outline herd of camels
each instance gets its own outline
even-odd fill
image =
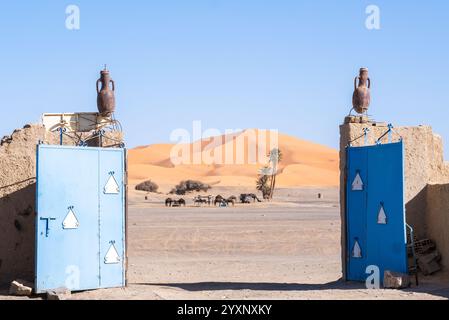
[[[207,205],[211,206],[213,204],[214,206],[227,207],[231,205],[234,206],[237,201],[237,196],[231,196],[227,198],[220,195],[214,197],[210,195],[208,196],[202,196],[198,195],[193,199],[194,205],[199,206],[203,205]],[[249,193],[251,194],[240,194],[240,202],[245,204],[257,202],[262,202],[255,194]],[[177,207],[186,206],[186,201],[182,198],[179,199],[167,198],[164,204],[168,207]]]

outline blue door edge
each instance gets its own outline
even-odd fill
[[[405,150],[404,148],[404,144],[403,140],[399,140],[401,141],[386,143],[382,143],[369,145],[355,146],[346,146],[346,150],[353,149],[358,149],[379,148],[383,148],[391,146],[391,147],[399,145],[402,145],[403,152]]]
[[[345,151],[345,157],[346,161],[344,169],[345,170],[344,175],[344,202],[345,200],[344,209],[344,226],[343,224],[344,230],[341,235],[345,238],[340,242],[345,244],[345,247],[340,249],[345,253],[342,253],[342,257],[344,256],[344,263],[342,272],[344,277],[344,281],[349,281],[349,273],[348,275],[349,267],[349,251],[348,249],[350,245],[348,242],[349,238],[347,233],[349,229],[348,208],[349,193],[348,190],[348,183],[349,179],[348,175],[349,169],[348,171],[349,161],[349,152],[350,146],[346,146]]]
[[[122,155],[123,175],[122,180],[123,188],[122,201],[123,205],[122,212],[123,219],[122,220],[122,245],[123,249],[122,270],[122,283],[121,287],[126,287],[126,278],[127,256],[127,247],[126,247],[128,243],[126,238],[127,230],[127,225],[126,221],[127,213],[127,159],[127,153],[126,149],[122,149]]]
[[[37,279],[38,273],[38,243],[39,239],[38,235],[39,205],[39,199],[38,195],[39,189],[39,178],[38,180],[39,174],[39,156],[40,144],[39,144],[37,145],[36,146],[36,178],[35,201],[35,206],[36,210],[35,221],[35,230],[34,235],[35,239],[34,258],[34,288],[36,293],[41,293],[39,288],[38,287],[38,277]]]
[[[404,243],[405,257],[405,265],[407,270],[407,274],[409,274],[409,272],[410,268],[408,258],[407,241],[408,243],[407,236],[407,222],[406,205],[405,201],[406,197],[406,190],[405,169],[405,143],[404,145],[402,138],[400,142],[402,145],[402,166],[403,188],[402,197],[403,210],[404,232],[405,240],[404,238],[405,245]]]
[[[123,246],[124,250],[124,255],[123,276],[123,283],[124,287],[128,287],[128,269],[129,265],[128,250],[129,241],[128,240],[128,192],[129,185],[128,178],[128,150],[124,147],[124,172],[125,176],[123,180],[124,186],[124,198],[125,196],[124,203],[124,237],[125,245]]]

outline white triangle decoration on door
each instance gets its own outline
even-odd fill
[[[357,172],[356,176],[352,184],[352,191],[363,191],[364,185],[364,184],[361,177],[359,172]]]
[[[384,209],[384,205],[382,203],[378,214],[377,224],[387,224],[387,216]]]
[[[120,257],[116,249],[114,243],[112,240],[111,245],[106,254],[104,259],[104,263],[107,264],[116,264],[120,262]]]
[[[73,211],[73,207],[69,207],[69,211],[65,218],[63,222],[63,229],[77,229],[79,226],[79,222],[76,216]]]
[[[352,257],[355,258],[362,258],[362,253],[361,248],[357,240],[356,239],[352,252]]]
[[[110,173],[110,176],[104,188],[104,193],[107,194],[116,194],[120,193],[120,188],[117,182],[114,177],[114,173]]]

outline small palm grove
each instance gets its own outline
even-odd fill
[[[276,179],[278,172],[279,168],[279,164],[282,160],[282,153],[280,149],[274,147],[267,156],[268,158],[268,164],[259,170],[258,179],[257,177],[256,186],[257,190],[261,191],[265,200],[272,200],[274,192],[276,185]]]

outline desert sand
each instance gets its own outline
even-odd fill
[[[332,187],[319,188],[307,187],[303,188],[284,188],[276,191],[274,201],[224,208],[204,206],[195,208],[192,199],[197,193],[186,195],[187,206],[179,208],[166,208],[163,204],[166,195],[134,191],[130,191],[129,244],[129,287],[125,289],[110,289],[75,294],[73,299],[185,299],[189,300],[204,299],[352,299],[443,299],[449,296],[449,285],[440,283],[436,277],[421,278],[422,285],[405,290],[366,290],[363,283],[341,282],[340,241],[340,223],[338,197],[338,188]],[[210,192],[228,195],[254,190],[250,188],[214,187]],[[317,193],[322,193],[322,198],[318,200]]]
[[[216,186],[253,187],[259,170],[267,160],[266,156],[270,149],[269,145],[270,139],[264,145],[258,135],[269,137],[267,131],[261,130],[246,130],[233,136],[225,135],[206,140],[199,141],[201,149],[195,150],[193,144],[183,146],[191,151],[189,159],[193,162],[199,152],[202,156],[199,162],[174,165],[170,157],[170,153],[176,146],[172,144],[158,144],[139,147],[129,151],[129,178],[131,183],[136,183],[150,179],[156,182],[164,192],[182,180],[193,179]],[[277,179],[277,186],[282,187],[323,186],[337,186],[339,181],[339,167],[337,150],[279,133],[278,142],[279,148],[282,152],[283,158],[279,166],[280,173]],[[256,156],[260,152],[261,156],[256,158],[257,163],[252,163],[252,159],[249,155],[251,150],[256,150]],[[211,164],[204,159],[209,155],[223,160]],[[232,163],[221,164],[226,160],[227,154],[232,154]],[[241,149],[238,143],[239,137],[243,141]],[[252,135],[255,131],[257,138]]]
[[[310,188],[288,188],[276,190],[274,201],[224,208],[204,206],[198,207],[193,206],[193,194],[186,196],[187,206],[178,208],[166,208],[163,204],[166,195],[141,192],[130,190],[129,217],[129,254],[128,287],[124,289],[111,289],[87,291],[73,294],[72,299],[150,299],[154,300],[179,299],[193,300],[200,299],[360,299],[444,299],[449,297],[449,285],[447,281],[441,281],[440,274],[430,277],[420,277],[421,284],[405,290],[366,290],[363,283],[341,282],[340,241],[340,224],[337,188]],[[251,190],[232,187],[214,187],[211,192],[229,195]],[[7,287],[0,291],[0,299],[18,299],[7,295]],[[322,193],[322,198],[318,200],[317,193]]]

